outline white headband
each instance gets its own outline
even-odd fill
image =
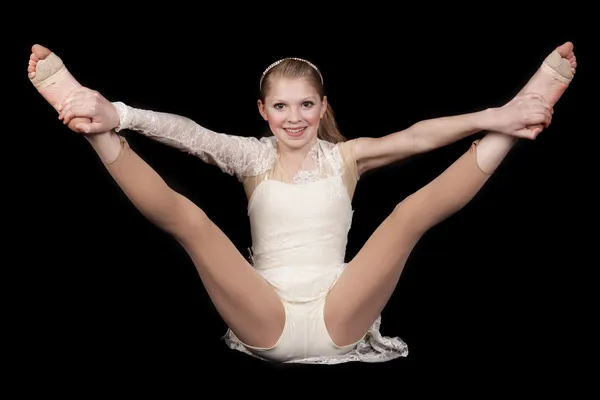
[[[292,57],[288,57],[290,58],[285,58],[277,61],[268,66],[261,76],[259,84],[259,87],[262,88],[262,83],[265,76],[271,69],[286,60],[294,60],[304,62],[308,64],[310,66],[319,74],[321,81],[322,84],[324,84],[323,77],[321,73],[317,67],[312,63],[304,59]]]

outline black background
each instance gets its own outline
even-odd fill
[[[284,373],[295,379],[301,372],[324,378],[330,388],[392,389],[416,382],[411,377],[460,376],[456,388],[472,388],[477,381],[492,392],[520,383],[551,384],[583,366],[573,360],[588,356],[581,344],[585,334],[588,274],[596,260],[582,258],[597,230],[586,192],[595,185],[585,152],[593,145],[582,93],[592,72],[592,42],[572,17],[562,23],[543,16],[533,25],[515,17],[492,23],[480,16],[479,24],[460,22],[450,14],[438,24],[424,15],[404,13],[397,25],[367,16],[353,20],[337,20],[341,28],[330,27],[325,17],[306,13],[256,14],[257,23],[239,23],[221,14],[213,20],[206,11],[184,16],[185,10],[165,12],[159,16],[127,18],[118,10],[101,24],[82,17],[65,18],[57,30],[46,17],[18,36],[18,66],[7,79],[19,86],[19,130],[5,135],[18,211],[8,211],[7,220],[17,220],[11,232],[19,257],[8,262],[24,276],[8,284],[17,292],[9,299],[16,316],[18,368],[32,389],[40,377],[55,376],[49,385],[64,388],[79,386],[93,392],[119,382],[135,381],[148,388],[171,374],[216,390],[245,390],[234,382],[244,376],[252,378],[251,391],[268,394]],[[85,140],[65,128],[27,80],[25,71],[31,45],[39,42],[59,54],[74,76],[84,85],[102,92],[108,99],[139,107],[184,115],[213,130],[240,135],[257,135],[265,128],[256,106],[260,73],[272,62],[288,55],[309,59],[321,69],[339,126],[346,137],[387,135],[423,119],[469,112],[503,105],[525,84],[547,54],[566,40],[574,41],[579,68],[576,78],[556,107],[552,126],[535,141],[522,141],[475,200],[457,214],[434,228],[420,241],[383,316],[382,334],[401,337],[409,345],[409,357],[386,363],[278,368],[229,349],[220,339],[226,329],[207,296],[190,260],[175,241],[141,217],[113,182]],[[133,133],[126,134],[133,148],[177,190],[194,200],[246,256],[251,245],[244,193],[238,181],[199,160]],[[349,260],[398,202],[434,178],[466,149],[475,136],[403,163],[369,173],[360,180],[353,203],[355,214],[348,247]],[[307,382],[291,392],[321,393]]]

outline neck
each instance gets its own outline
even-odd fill
[[[308,154],[318,141],[317,136],[314,139],[307,143],[303,146],[298,148],[292,148],[279,141],[277,143],[278,148],[280,157],[282,157],[292,162],[297,161],[301,161],[305,159]]]
[[[278,141],[277,143],[279,155],[279,162],[288,176],[294,177],[298,170],[300,170],[308,155],[317,142],[318,140],[316,137],[305,145],[299,148],[291,148]]]

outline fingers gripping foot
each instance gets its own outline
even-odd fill
[[[562,96],[575,76],[576,72],[577,64],[573,49],[573,44],[570,42],[566,42],[558,47],[551,53],[547,56],[538,70],[521,91],[522,94],[527,93],[536,93],[544,97],[550,106],[554,106]],[[483,138],[477,147],[476,156],[477,163],[481,170],[488,174],[493,173],[514,144],[514,140],[496,132],[497,133],[490,133]],[[538,125],[539,130],[545,129],[544,125]],[[529,129],[536,129],[536,126],[530,126]]]
[[[36,44],[32,47],[32,51],[29,62],[28,69],[28,76],[31,82],[41,95],[56,109],[63,99],[67,97],[69,93],[81,86],[70,73],[59,56],[42,46]],[[69,121],[68,127],[74,131],[80,133],[76,128],[77,124],[83,122],[87,123],[92,122],[86,118],[75,118]]]

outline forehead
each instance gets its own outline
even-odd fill
[[[286,99],[292,101],[296,99],[303,99],[307,97],[314,97],[318,98],[318,93],[310,83],[308,79],[303,77],[297,77],[295,78],[276,78],[271,81],[269,92],[266,97],[269,98]]]

